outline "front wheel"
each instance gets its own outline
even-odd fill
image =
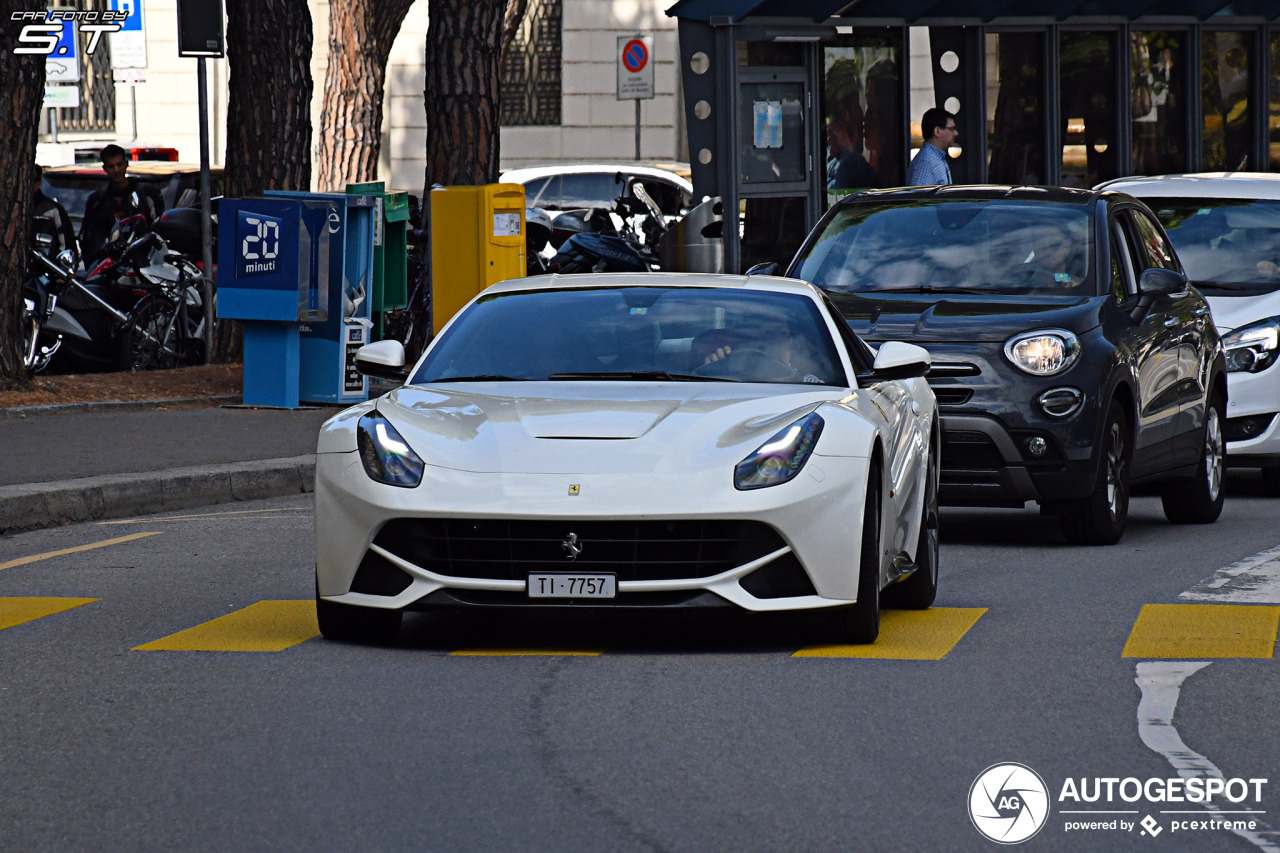
[[[128,371],[135,371],[174,367],[178,363],[173,345],[177,332],[170,307],[158,298],[152,296],[145,298],[137,304],[121,338],[120,347],[120,369]]]
[[[1202,454],[1193,478],[1168,484],[1162,490],[1162,503],[1167,519],[1173,523],[1191,524],[1212,523],[1219,518],[1224,504],[1225,442],[1222,429],[1224,419],[1222,399],[1215,395],[1207,406],[1202,446]]]
[[[938,484],[939,478],[937,454],[931,449],[929,456],[925,493],[921,513],[921,523],[915,556],[915,570],[905,579],[885,589],[883,595],[884,605],[893,608],[922,610],[931,607],[936,597],[938,578],[940,548],[938,498]]]
[[[1103,454],[1091,493],[1086,497],[1073,502],[1061,521],[1063,530],[1070,543],[1088,545],[1111,545],[1119,541],[1126,527],[1129,498],[1129,472],[1130,448],[1128,420],[1121,405],[1113,400],[1108,409],[1099,447]]]
[[[878,638],[880,619],[880,551],[882,519],[881,496],[881,474],[877,465],[872,465],[868,473],[868,483],[865,500],[861,545],[859,554],[857,600],[853,605],[822,615],[823,621],[818,641],[839,644],[871,644]]]

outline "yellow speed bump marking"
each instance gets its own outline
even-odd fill
[[[16,559],[5,562],[0,562],[0,569],[5,569],[56,557],[124,543],[160,534],[162,531],[152,531],[133,534],[93,543]]]
[[[99,600],[91,598],[36,597],[0,597],[0,630],[9,628],[81,606]]]
[[[601,650],[535,649],[466,649],[449,652],[453,656],[601,656]]]
[[[988,608],[934,608],[920,611],[896,610],[882,610],[879,635],[875,643],[866,645],[828,645],[808,646],[795,653],[794,657],[854,658],[914,660],[941,660],[957,644]]]
[[[1202,604],[1146,604],[1138,615],[1122,653],[1124,658],[1272,658],[1274,651],[1280,619],[1280,607]]]
[[[282,651],[319,635],[314,600],[269,600],[258,602],[245,608],[188,629],[136,647],[134,651],[199,651],[266,652]]]

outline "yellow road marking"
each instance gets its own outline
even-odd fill
[[[258,602],[245,608],[188,629],[136,647],[134,651],[240,651],[255,652],[282,651],[319,635],[314,600],[269,600]]]
[[[534,649],[466,649],[453,651],[448,654],[455,656],[546,656],[550,655],[559,656],[601,656],[601,650]]]
[[[0,630],[9,628],[81,606],[99,600],[91,598],[31,597],[8,597],[0,599]]]
[[[1124,658],[1271,658],[1274,652],[1280,620],[1280,607],[1201,604],[1146,604],[1138,615],[1122,653]]]
[[[56,557],[114,545],[156,535],[160,535],[161,531],[152,531],[133,534],[86,545],[79,546],[12,560],[0,564],[0,569],[5,569]]]
[[[934,608],[919,611],[882,610],[879,636],[873,645],[830,645],[808,646],[795,653],[793,657],[853,658],[918,660],[940,660],[956,645],[985,612],[988,608]]]

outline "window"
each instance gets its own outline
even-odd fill
[[[561,121],[561,36],[562,0],[529,0],[523,21],[508,49],[503,62],[501,87],[500,124],[506,126],[560,125]]]
[[[1144,268],[1159,268],[1177,271],[1179,266],[1171,248],[1160,233],[1154,222],[1144,213],[1134,211],[1132,215],[1142,249],[1145,255]]]

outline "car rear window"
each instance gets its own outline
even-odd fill
[[[1007,294],[1077,295],[1094,293],[1093,244],[1089,207],[1081,205],[1003,200],[951,201],[928,200],[910,203],[874,201],[856,202],[838,209],[800,259],[795,275],[831,292],[965,292]]]

